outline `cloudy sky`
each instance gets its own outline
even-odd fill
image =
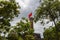
[[[26,17],[27,18],[29,13],[32,12],[33,16],[34,15],[36,8],[40,5],[39,1],[41,0],[15,0],[19,3],[20,7],[21,7],[19,16],[14,18],[13,22],[11,22],[12,27],[14,25],[18,22],[19,22],[22,17]],[[52,22],[48,23],[50,24],[45,24],[44,26],[40,24],[40,21],[36,22],[38,23],[34,23],[34,29],[35,31],[33,32],[41,34],[41,37],[43,37],[43,35],[44,27],[49,28],[46,26],[51,26],[52,24]],[[46,19],[45,18],[45,20],[46,20]]]
[[[19,16],[14,18],[14,21],[10,24],[14,24],[13,25],[17,22],[23,17],[28,17],[28,15],[31,11],[34,16],[34,12],[35,10],[39,5],[39,0],[16,0],[19,4],[21,8],[20,11],[20,15]]]

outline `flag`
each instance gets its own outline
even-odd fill
[[[28,18],[30,18],[32,16],[32,12],[28,14]]]

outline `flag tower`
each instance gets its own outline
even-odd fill
[[[33,30],[33,20],[34,18],[32,16],[32,12],[28,14],[28,17],[30,22],[30,26]]]

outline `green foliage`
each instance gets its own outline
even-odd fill
[[[33,34],[34,30],[30,27],[30,21],[29,23],[28,19],[24,18],[21,19],[23,20],[19,20],[21,21],[17,23],[17,25],[12,27],[13,29],[9,31],[9,33],[7,39],[10,40],[34,40],[34,38]]]
[[[35,20],[34,18],[35,22],[42,19],[50,19],[48,20],[53,21],[55,26],[56,32],[55,31],[56,36],[56,40],[59,40],[58,33],[57,29],[58,30],[57,26],[58,18],[60,15],[60,1],[58,0],[43,0],[43,1],[40,6],[36,9]],[[54,20],[57,19],[56,21]],[[43,23],[43,22],[42,21],[42,23]],[[49,39],[48,38],[48,40],[49,40]]]
[[[10,32],[8,36],[8,40],[18,40],[18,34],[13,30],[11,31]]]
[[[53,27],[51,28],[45,29],[44,34],[44,40],[56,40],[56,39],[55,36],[56,38],[55,32],[55,28]]]
[[[0,1],[0,25],[6,25],[10,26],[10,23],[9,23],[12,19],[13,18],[19,14],[19,10],[17,9],[19,9],[19,5],[14,1],[9,1],[11,0],[7,1]]]
[[[44,19],[45,18],[46,19],[47,18],[51,20],[52,21],[54,21],[56,18],[57,20],[60,15],[60,1],[58,0],[43,0],[43,1],[40,6],[36,9],[35,20],[36,21],[41,20],[39,19]]]
[[[34,30],[30,27],[30,22],[27,20],[29,19],[23,18],[22,19],[18,24],[17,22],[17,26],[13,29],[15,29],[19,36],[20,37],[24,40],[34,40],[34,38],[33,34]]]
[[[56,33],[55,35],[56,30],[55,27],[51,27],[46,29],[45,30],[43,34],[44,34],[44,40],[56,40]],[[60,27],[60,22],[58,22],[57,25],[58,28],[59,26],[58,31],[58,32],[59,40],[60,40],[60,29],[59,31]]]
[[[0,35],[0,40],[2,40],[2,37]]]
[[[18,8],[19,10],[20,8],[18,4],[18,3],[15,2],[15,0],[11,0],[13,1],[9,0],[8,1],[6,0],[0,0],[0,36],[1,36],[0,40],[7,40],[5,36],[7,32],[8,34],[10,29],[11,24],[10,26],[10,20],[11,22],[13,18],[18,16],[19,12]],[[11,40],[12,40],[12,37],[13,39],[15,35],[9,34],[11,38],[12,36]],[[3,31],[4,36],[2,38],[1,34]],[[10,33],[12,33],[11,31]]]
[[[25,37],[26,39],[24,40],[34,40],[34,36],[32,35],[26,35]]]

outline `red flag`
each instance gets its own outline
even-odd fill
[[[32,16],[32,12],[28,14],[28,18],[30,18]]]

